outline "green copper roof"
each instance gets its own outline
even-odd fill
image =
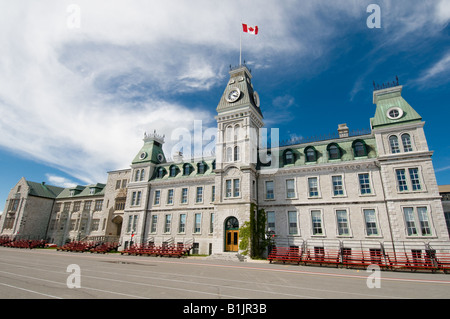
[[[104,195],[105,189],[106,184],[104,184],[98,183],[85,186],[78,185],[74,187],[66,188],[57,196],[58,199],[71,197],[72,198],[77,197],[98,196]],[[92,188],[93,192],[91,194],[91,190]]]
[[[396,125],[401,123],[403,124],[407,122],[421,121],[422,119],[420,115],[409,105],[401,95],[402,86],[398,86],[396,87],[375,91],[374,92],[374,103],[376,103],[376,109],[375,116],[371,120],[372,128],[383,126],[387,126]],[[396,108],[400,109],[404,113],[397,119],[393,119],[389,118],[387,113],[391,108]]]
[[[46,183],[39,183],[28,181],[26,181],[29,187],[29,195],[35,196],[38,197],[51,198],[53,199],[57,197],[57,196],[65,189],[60,187],[44,184]]]
[[[145,133],[144,144],[141,149],[135,157],[132,162],[132,164],[136,164],[145,163],[151,162],[157,164],[167,162],[163,152],[162,145],[164,142],[164,137],[160,136],[154,133],[147,135]]]
[[[254,96],[254,90],[251,81],[252,76],[246,66],[242,65],[238,68],[230,70],[230,79],[227,85],[216,109],[218,113],[229,110],[239,109],[246,106],[251,105],[262,117],[262,113],[259,107],[256,103]],[[241,92],[238,100],[232,103],[228,102],[226,98],[228,94],[233,88],[238,88]]]

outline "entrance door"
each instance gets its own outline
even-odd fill
[[[239,237],[239,224],[238,220],[234,217],[230,217],[226,220],[225,227],[225,251],[237,252],[239,248],[238,249]]]
[[[238,250],[239,231],[237,230],[227,230],[226,233],[226,248],[225,246],[226,251],[230,251],[237,252]]]

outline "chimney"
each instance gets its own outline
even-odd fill
[[[339,138],[341,138],[348,137],[349,135],[349,128],[348,128],[346,123],[342,124],[339,124],[338,127]]]

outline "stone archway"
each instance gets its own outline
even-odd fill
[[[116,232],[115,236],[119,236],[120,238],[122,226],[123,221],[123,217],[119,215],[117,216],[115,216],[112,220],[113,224],[117,225],[116,226]]]

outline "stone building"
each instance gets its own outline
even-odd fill
[[[198,158],[184,158],[180,152],[169,161],[163,151],[164,137],[155,133],[145,134],[142,147],[132,161],[130,168],[109,172],[107,183],[75,187],[62,190],[52,198],[43,224],[49,223],[45,237],[59,244],[68,240],[87,239],[119,240],[123,249],[133,243],[177,244],[191,243],[195,254],[234,254],[239,250],[240,226],[250,220],[250,209],[263,209],[267,218],[267,230],[277,245],[323,247],[327,245],[350,248],[357,246],[376,249],[398,245],[427,245],[449,241],[444,212],[432,164],[432,152],[428,148],[422,118],[402,96],[402,86],[395,83],[373,90],[374,117],[370,119],[371,130],[362,132],[351,132],[345,124],[339,124],[335,135],[320,139],[301,139],[277,145],[277,137],[271,135],[270,143],[264,143],[268,133],[264,130],[263,108],[252,82],[252,75],[245,65],[230,69],[230,76],[216,109],[217,132],[215,155]],[[6,209],[0,225],[4,225],[8,215],[10,211]],[[9,194],[8,205],[16,194]],[[2,226],[2,235],[9,230]]]

